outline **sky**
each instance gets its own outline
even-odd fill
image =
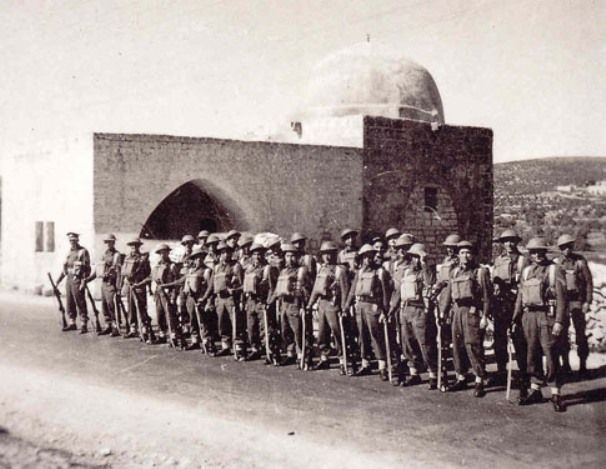
[[[315,64],[331,53],[369,39],[423,65],[430,71],[440,90],[447,124],[489,127],[494,130],[494,160],[498,162],[550,156],[606,156],[606,133],[601,129],[606,116],[606,1],[522,0],[397,0],[393,1],[293,0],[68,0],[2,0],[0,10],[0,157],[18,151],[25,144],[51,145],[71,135],[89,132],[152,133],[246,139],[289,122],[289,117],[301,107],[305,88]]]

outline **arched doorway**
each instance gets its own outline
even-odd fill
[[[204,229],[213,232],[224,232],[234,228],[241,229],[247,229],[242,211],[237,208],[226,194],[208,182],[201,180],[192,180],[180,186],[163,199],[148,217],[141,230],[140,237],[147,239],[160,239],[164,240],[179,239],[185,234],[191,234],[195,236],[199,231]]]

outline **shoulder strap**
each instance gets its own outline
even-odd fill
[[[525,282],[527,280],[530,272],[531,266],[529,265],[525,267],[522,273],[522,278]]]
[[[554,286],[555,288],[557,271],[558,266],[555,264],[550,264],[548,267],[549,286],[553,288]]]
[[[521,254],[518,255],[517,263],[516,268],[517,266],[517,273],[521,273],[522,270],[524,266],[525,261],[525,257]]]

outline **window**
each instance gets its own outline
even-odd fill
[[[425,204],[424,210],[427,212],[433,212],[437,211],[438,205],[438,188],[434,187],[426,187],[424,191],[424,196]]]
[[[49,252],[54,252],[55,250],[55,231],[54,222],[50,221],[52,222],[46,222],[46,251]]]
[[[44,223],[40,221],[36,221],[38,222],[35,222],[35,252],[41,252],[43,251],[44,227]]]

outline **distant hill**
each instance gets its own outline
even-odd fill
[[[542,192],[555,190],[555,186],[572,184],[577,185],[584,185],[589,181],[606,180],[606,157],[551,157],[549,158],[535,159],[494,164],[495,197],[506,195],[538,194]]]

